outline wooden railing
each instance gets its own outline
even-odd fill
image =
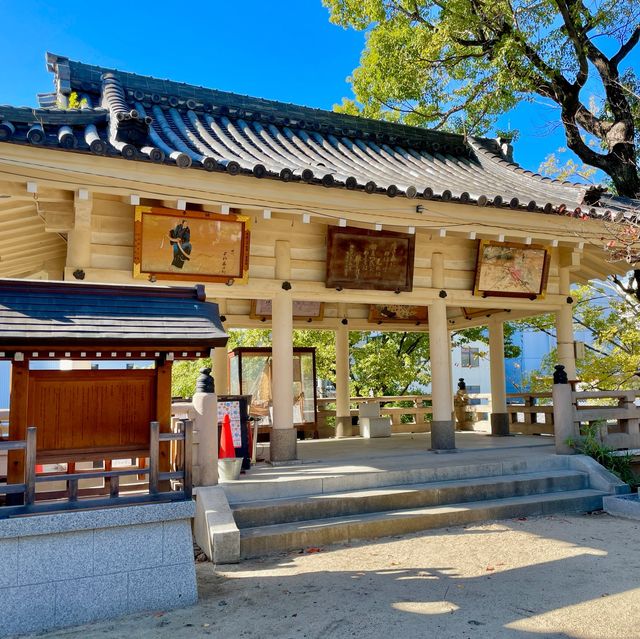
[[[11,441],[0,440],[0,452],[6,453],[11,450],[25,450],[25,473],[24,482],[20,484],[12,484],[0,485],[0,494],[9,495],[21,495],[21,499],[26,507],[33,504],[35,500],[35,472],[36,450],[36,427],[29,427],[27,430],[27,436],[26,440]]]
[[[193,428],[191,420],[180,420],[181,425],[177,432],[160,433],[158,421],[150,423],[149,465],[145,468],[133,467],[113,469],[109,464],[104,470],[94,470],[71,472],[36,473],[36,444],[37,430],[34,426],[27,429],[27,438],[23,441],[0,441],[0,450],[25,450],[25,471],[24,482],[20,484],[0,484],[0,495],[6,494],[8,505],[0,505],[0,518],[29,513],[55,512],[81,508],[91,508],[163,501],[175,501],[192,499],[192,450]],[[179,459],[173,458],[174,470],[160,471],[160,461],[161,445],[165,443],[181,442]],[[82,497],[79,482],[83,480],[103,480],[109,496]],[[136,483],[127,487],[126,494],[122,494],[120,478],[134,475],[139,479],[148,476],[148,484]],[[51,482],[62,482],[66,488],[62,497],[59,492],[35,491],[38,484],[43,486]]]

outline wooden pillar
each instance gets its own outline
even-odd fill
[[[455,450],[455,424],[452,413],[452,377],[450,351],[450,337],[447,318],[447,309],[444,297],[440,297],[429,306],[429,329],[430,345],[432,402],[431,445],[432,450]],[[432,288],[443,290],[445,286],[445,269],[444,254],[435,251],[431,257],[432,281]]]
[[[213,349],[212,356],[212,362],[213,374],[215,385],[215,391],[217,395],[225,395],[229,393],[228,353],[226,347],[222,346]]]
[[[290,292],[283,287],[282,291],[277,293],[272,300],[272,379],[273,423],[270,439],[270,461],[275,462],[289,461],[297,458],[297,432],[293,424],[293,302]],[[291,279],[290,241],[278,240],[275,244],[275,277],[283,283]]]
[[[215,391],[217,395],[224,395],[229,393],[229,369],[228,354],[226,346],[223,346],[213,349],[211,354],[212,366],[212,373],[215,385]],[[220,317],[227,314],[227,300],[220,300],[218,303]]]
[[[27,432],[27,419],[29,380],[29,361],[17,361],[13,360],[11,371],[9,427],[9,440],[25,440]],[[8,484],[20,483],[24,482],[25,454],[24,450],[8,451],[7,480]],[[22,495],[7,495],[7,503],[11,505],[18,505],[22,503],[23,499]]]
[[[293,423],[293,342],[292,337],[293,325],[292,314],[293,310],[292,297],[286,292],[276,294],[272,301],[272,388],[273,410],[273,425],[271,431],[270,446],[271,462],[289,461],[296,459],[297,451],[296,439],[298,435]]]
[[[336,367],[336,437],[348,437],[352,435],[352,425],[350,411],[349,372],[349,330],[347,325],[340,323],[335,333]]]
[[[171,428],[171,377],[173,360],[167,359],[157,364],[156,391],[156,420],[159,424],[159,432],[164,433],[170,432]],[[159,472],[167,472],[171,470],[170,446],[170,442],[161,442],[159,448]],[[161,491],[166,491],[170,490],[170,484],[168,480],[160,483],[159,487]]]
[[[504,329],[503,322],[498,319],[490,319],[488,323],[491,388],[491,403],[492,407],[491,420],[491,435],[502,436],[509,435],[509,422],[506,403],[506,383],[504,353]]]
[[[444,299],[438,299],[429,305],[429,326],[430,344],[432,403],[431,444],[432,450],[450,450],[455,449],[455,426],[452,416],[452,403],[451,374],[449,369],[450,361],[450,344],[447,320],[447,311]]]

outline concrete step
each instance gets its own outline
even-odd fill
[[[422,508],[370,513],[331,518],[310,520],[244,529],[240,531],[240,554],[242,558],[258,557],[278,552],[294,550],[311,546],[321,546],[335,543],[397,535],[477,522],[564,512],[586,512],[601,509],[604,492],[590,489],[583,489],[558,493],[531,495]]]
[[[353,471],[340,466],[328,468],[312,464],[308,465],[292,466],[287,472],[273,478],[271,472],[261,472],[261,468],[254,468],[247,477],[235,482],[220,482],[230,504],[259,500],[290,498],[300,496],[336,493],[345,491],[417,484],[431,482],[503,476],[557,470],[571,470],[569,456],[548,455],[535,457],[455,465],[454,455],[442,455],[442,465],[392,470]]]
[[[275,499],[238,503],[233,506],[233,513],[236,524],[240,529],[284,523],[357,514],[379,512],[476,501],[577,490],[588,487],[588,476],[580,471],[558,470],[525,474],[435,482],[296,497],[287,499]]]

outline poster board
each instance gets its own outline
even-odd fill
[[[242,469],[246,470],[250,468],[251,453],[249,443],[249,406],[251,402],[251,395],[220,395],[217,399],[217,406],[218,428],[220,430],[225,415],[229,413],[231,424],[231,428],[233,443],[236,453],[236,458],[243,458]]]

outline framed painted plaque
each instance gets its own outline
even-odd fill
[[[398,291],[412,291],[415,248],[415,235],[386,231],[376,231],[358,228],[342,227],[328,227],[326,271],[326,287]]]
[[[481,240],[479,244],[475,278],[474,295],[509,297],[523,297],[533,299],[544,296],[548,277],[550,255],[546,248],[542,246]]]
[[[397,323],[426,324],[428,320],[428,308],[424,306],[396,305],[370,305],[368,321],[371,322],[382,323],[384,322]]]
[[[134,277],[139,278],[157,277],[157,279],[246,283],[248,278],[250,234],[248,217],[234,214],[224,215],[200,211],[176,210],[143,206],[138,206],[135,211],[134,226]]]
[[[320,302],[301,301],[293,300],[293,319],[302,320],[322,320],[324,315],[324,304]],[[263,299],[255,300],[251,300],[250,317],[252,319],[270,318],[272,315],[272,300],[268,299],[262,300]]]

